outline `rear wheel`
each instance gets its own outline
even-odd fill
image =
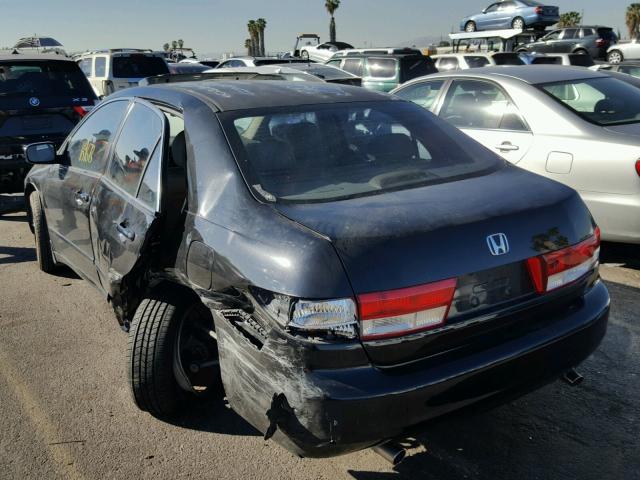
[[[309,55],[308,51],[304,50],[301,53],[301,57],[303,60],[307,60],[309,59]]]
[[[583,55],[588,55],[588,51],[584,49],[578,49],[573,52],[573,53]]]
[[[55,268],[55,262],[53,256],[46,220],[38,192],[34,191],[29,197],[29,205],[31,214],[36,250],[37,260],[40,270],[46,273],[52,273]]]
[[[470,21],[466,23],[465,27],[465,31],[468,32],[474,32],[478,29],[475,23],[476,22]]]
[[[615,64],[621,63],[624,59],[624,57],[621,51],[617,50],[613,50],[607,54],[607,59],[608,63]]]
[[[512,20],[512,21],[511,25],[513,29],[522,30],[526,29],[525,28],[525,23],[523,18],[521,17],[517,17]]]
[[[139,408],[159,418],[165,418],[173,415],[190,394],[200,396],[220,390],[221,382],[217,345],[213,321],[208,309],[187,295],[166,292],[143,300],[137,309],[129,332],[128,377],[134,400]]]

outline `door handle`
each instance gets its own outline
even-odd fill
[[[88,193],[81,191],[77,191],[74,196],[75,201],[78,206],[81,206],[90,202],[90,196]]]
[[[118,232],[119,233],[132,242],[135,238],[135,232],[129,229],[128,226],[128,220],[124,220],[116,225],[116,228]]]
[[[507,141],[495,147],[497,149],[501,151],[516,151],[520,148],[516,145],[514,145]]]

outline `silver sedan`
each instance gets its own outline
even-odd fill
[[[392,92],[427,109],[456,126],[486,147],[518,166],[568,185],[577,190],[589,207],[606,240],[640,244],[640,89],[605,74],[581,68],[539,65],[534,66],[494,67],[430,75],[404,84]]]

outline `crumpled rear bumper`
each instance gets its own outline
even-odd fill
[[[544,328],[486,350],[436,366],[430,366],[428,359],[397,367],[381,369],[368,363],[363,350],[356,343],[343,347],[312,344],[271,332],[262,345],[252,340],[229,320],[216,313],[215,318],[224,387],[230,406],[259,430],[300,456],[327,457],[362,449],[420,428],[423,423],[456,410],[485,402],[495,404],[527,392],[557,378],[565,371],[579,364],[597,348],[606,331],[609,309],[609,296],[606,288],[599,280],[570,310]],[[316,359],[328,354],[337,359],[333,368],[315,368]],[[341,369],[339,363],[351,365]]]

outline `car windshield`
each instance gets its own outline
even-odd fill
[[[49,97],[78,97],[94,99],[95,96],[85,76],[77,64],[70,61],[52,61],[26,61],[4,62],[0,63],[0,97],[24,97],[28,96]]]
[[[312,66],[308,68],[304,68],[304,71],[309,74],[317,77],[324,80],[328,81],[338,79],[351,78],[355,77],[355,75],[335,67],[317,64]]]
[[[602,126],[635,123],[640,123],[640,89],[614,78],[602,78],[580,79],[539,85],[538,87],[571,110],[588,121]]]
[[[483,174],[498,168],[504,164],[499,158],[451,126],[414,104],[402,101],[384,101],[265,109],[222,113],[220,117],[244,176],[253,191],[267,201],[303,203],[330,201],[451,181]]]
[[[142,55],[116,56],[113,59],[113,76],[117,78],[139,78],[170,73],[167,65],[163,58],[156,56],[149,56],[141,54]]]
[[[497,65],[524,65],[525,63],[520,57],[517,53],[501,52],[502,53],[497,53],[493,55],[493,59]]]

